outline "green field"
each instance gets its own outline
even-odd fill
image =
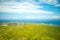
[[[0,40],[60,40],[60,27],[55,25],[50,25],[50,24],[31,24],[31,23],[24,23],[24,24],[20,24],[18,23],[18,24],[13,24],[13,23],[8,24],[10,23],[0,24]],[[12,25],[13,24],[13,25]],[[18,24],[19,24],[19,25]]]

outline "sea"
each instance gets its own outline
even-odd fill
[[[30,23],[34,23],[38,24],[41,23],[48,24],[59,25],[60,27],[60,19],[54,20],[46,20],[34,19],[19,19],[21,20],[13,19],[15,20],[10,19],[8,20],[0,20],[0,23],[12,22],[19,22]]]

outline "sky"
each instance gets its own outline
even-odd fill
[[[60,19],[60,0],[0,0],[0,19]]]

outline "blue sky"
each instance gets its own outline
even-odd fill
[[[59,3],[60,0],[0,0],[0,19],[60,19],[60,1]]]

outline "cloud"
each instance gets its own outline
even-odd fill
[[[25,19],[60,19],[60,16],[48,16],[44,15],[46,16],[26,16]]]
[[[58,0],[40,0],[41,3],[45,3],[50,5],[59,6],[60,6],[60,3],[59,5]]]
[[[56,4],[58,5],[54,5],[56,6],[60,6],[60,4]]]
[[[40,17],[38,16],[26,16],[26,19],[40,19]]]
[[[58,0],[0,0],[0,3],[3,2],[1,3],[8,2],[9,5],[9,2],[21,2],[19,3],[24,2],[26,2],[31,3],[36,5],[40,4],[39,5],[43,3],[45,3],[51,5],[55,5],[53,6],[58,5],[60,6],[60,3],[59,5]]]
[[[51,16],[47,18],[54,19],[60,19],[60,16]]]
[[[33,15],[35,14],[31,15],[26,15],[28,16],[24,15],[26,16],[18,15],[19,16],[12,14],[8,14],[10,15],[5,14],[7,15],[2,15],[1,14],[0,19],[44,19],[42,20],[47,19],[60,19],[60,16],[51,15],[53,16],[45,15],[41,15],[43,16],[39,15]]]
[[[32,15],[33,14],[33,16],[31,16],[30,15],[29,16],[28,15],[23,17],[21,16],[21,17],[19,17],[20,15],[17,16],[13,16],[12,17],[10,16],[9,17],[6,15],[6,17],[3,16],[3,17],[0,17],[0,19],[3,18],[3,19],[6,18],[6,19],[24,19],[25,18],[25,19],[60,19],[60,16],[54,16],[53,12],[42,10],[40,8],[43,8],[43,6],[37,5],[38,4],[46,3],[51,5],[56,5],[56,6],[59,6],[60,4],[58,4],[57,0],[53,0],[53,1],[52,0],[39,0],[38,2],[33,0],[25,0],[23,1],[21,0],[22,2],[17,2],[17,0],[6,1],[6,2],[3,2],[4,0],[1,0],[2,2],[0,2],[0,12],[7,12],[10,13],[11,12],[11,13],[20,13],[20,14],[26,14],[27,13]],[[36,16],[35,14],[39,14],[39,16],[38,15]],[[41,16],[40,14],[44,14]],[[52,14],[53,16],[49,15]],[[48,16],[46,14],[48,14]],[[43,15],[45,15],[43,16]],[[20,1],[20,0],[19,0]],[[33,13],[34,13],[34,14]],[[34,16],[35,15],[35,16]]]
[[[42,0],[40,1],[44,2],[48,4],[52,4],[51,5],[57,4],[57,0],[52,0],[54,1],[50,0]]]
[[[38,8],[43,8],[43,6],[40,6],[36,5],[26,2],[20,2],[22,3],[18,2],[7,2],[3,3],[0,3],[3,5],[0,5],[0,12],[6,12],[19,13],[40,13],[51,14],[52,12],[41,10]]]
[[[60,4],[58,2],[58,0],[24,0],[30,3],[37,4],[38,5],[39,4],[40,5],[44,3],[51,5],[55,5],[53,6],[59,5],[60,6]]]

